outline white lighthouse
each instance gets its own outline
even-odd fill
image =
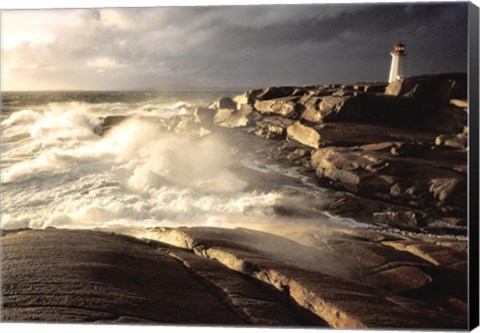
[[[390,72],[389,79],[389,83],[394,81],[404,76],[404,70],[406,53],[405,50],[405,45],[400,42],[397,42],[394,46],[394,50],[390,53],[392,57],[391,67]]]

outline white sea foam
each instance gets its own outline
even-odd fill
[[[126,227],[201,225],[231,227],[241,226],[274,231],[292,224],[313,225],[320,223],[331,223],[341,227],[383,230],[382,227],[363,224],[353,219],[335,216],[323,211],[322,197],[328,196],[297,169],[273,163],[265,163],[265,159],[251,152],[238,157],[216,136],[207,136],[198,140],[163,132],[156,118],[191,112],[192,106],[186,102],[172,103],[150,101],[146,103],[104,103],[90,104],[79,102],[51,103],[19,110],[2,119],[1,192],[1,227],[6,229],[23,228],[44,228],[50,226],[71,228]],[[257,171],[262,184],[267,184],[266,190],[257,191],[229,169],[232,164],[239,164],[248,169]],[[126,115],[132,118],[115,127],[102,137],[95,134],[95,129],[101,122],[100,118],[111,115]],[[278,216],[276,212],[277,207],[299,212],[303,219]],[[263,181],[263,174],[269,179],[276,174],[282,180],[290,178],[287,182]]]
[[[175,136],[164,132],[154,123],[138,119],[129,120],[120,124],[103,137],[96,136],[93,130],[99,121],[96,113],[81,103],[51,104],[41,112],[28,110],[18,111],[2,123],[2,138],[9,143],[3,144],[2,162],[9,161],[2,168],[2,228],[19,228],[23,227],[42,228],[47,226],[84,228],[112,226],[205,225],[219,224],[227,220],[245,221],[269,218],[272,214],[271,206],[283,195],[277,192],[258,193],[244,191],[246,184],[228,169],[232,156],[222,143],[212,137],[195,140]],[[26,133],[27,137],[20,140],[8,142],[9,138],[19,133]]]

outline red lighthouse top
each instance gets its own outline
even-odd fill
[[[400,42],[400,41],[395,44],[394,45],[394,49],[392,53],[395,54],[406,54],[405,49],[405,45]]]

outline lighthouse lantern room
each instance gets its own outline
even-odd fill
[[[390,53],[392,57],[392,59],[389,78],[389,82],[392,82],[404,76],[405,57],[406,55],[405,49],[405,45],[400,42],[396,42],[398,43],[394,44],[394,48],[392,52]]]

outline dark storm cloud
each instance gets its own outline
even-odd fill
[[[85,88],[110,89],[211,86],[222,87],[237,87],[355,81],[360,80],[386,80],[390,61],[389,51],[395,41],[402,40],[407,46],[407,74],[415,74],[467,70],[467,4],[462,3],[428,4],[354,5],[350,4],[312,5],[193,7],[114,9],[97,9],[77,11],[72,18],[74,24],[50,26],[55,35],[54,43],[23,43],[5,52],[15,65],[11,67],[26,76],[35,77],[37,82],[47,77],[51,82],[71,81],[71,85]]]
[[[374,5],[356,6],[346,5],[324,6],[298,6],[296,16],[282,15],[282,19],[271,19],[267,25],[260,20],[247,25],[238,25],[222,18],[235,13],[236,8],[229,8],[208,29],[210,37],[200,48],[191,50],[190,56],[171,61],[180,67],[189,68],[199,77],[212,78],[221,78],[220,82],[254,85],[303,83],[323,81],[386,80],[390,58],[388,53],[393,43],[398,40],[404,41],[409,49],[408,64],[410,74],[450,71],[466,71],[467,34],[466,25],[466,5],[452,5]],[[289,10],[290,6],[279,6],[277,10],[283,13]],[[272,7],[264,6],[251,11],[269,11]],[[333,15],[322,15],[324,10],[329,10]]]

